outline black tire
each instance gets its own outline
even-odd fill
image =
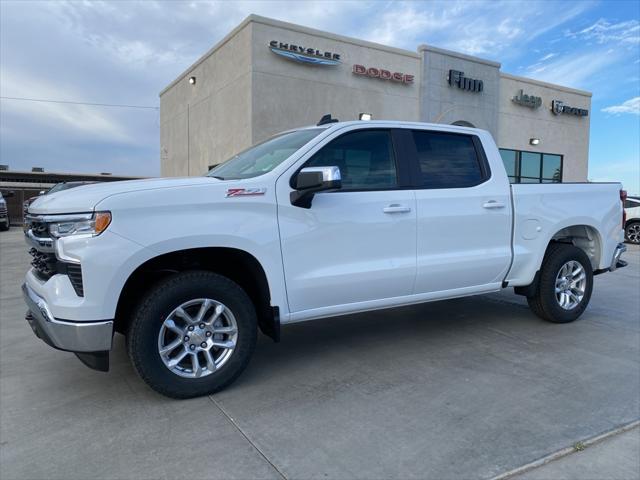
[[[551,244],[547,251],[540,271],[538,284],[535,295],[526,297],[530,308],[538,317],[553,323],[567,323],[576,320],[584,311],[589,303],[593,287],[593,273],[590,261],[584,251],[572,245],[562,244]],[[573,308],[568,310],[561,307],[556,297],[555,289],[557,276],[563,266],[572,260],[577,262],[583,267],[586,277],[585,291],[582,300]]]
[[[257,337],[257,321],[255,309],[250,299],[241,287],[227,278],[211,272],[203,271],[190,271],[176,274],[154,285],[145,295],[135,310],[127,335],[127,350],[135,369],[139,375],[151,388],[164,395],[174,398],[191,398],[214,393],[230,385],[245,369],[253,353]],[[177,307],[186,302],[198,298],[210,298],[222,303],[232,312],[237,324],[237,341],[234,351],[224,365],[209,375],[198,378],[184,378],[171,371],[164,363],[158,351],[158,338],[162,324],[169,314]]]
[[[630,243],[635,244],[640,244],[640,234],[638,233],[640,230],[640,221],[630,221],[625,228],[625,240]]]
[[[8,218],[7,219],[5,223],[4,221],[1,225],[0,223],[0,231],[8,231],[10,228],[10,222]]]

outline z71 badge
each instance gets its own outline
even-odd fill
[[[226,197],[249,196],[255,196],[264,195],[266,192],[266,188],[229,188],[226,192]]]

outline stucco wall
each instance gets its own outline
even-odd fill
[[[563,181],[587,181],[587,174],[590,116],[580,117],[566,114],[556,115],[550,111],[552,100],[560,100],[571,106],[591,110],[591,95],[592,94],[502,73],[500,81],[499,124],[497,142],[499,147],[512,149],[564,155],[563,174]],[[538,108],[534,109],[517,104],[511,100],[521,89],[526,94],[542,97],[542,105]],[[541,142],[536,146],[530,145],[530,138],[538,138]]]
[[[251,145],[251,23],[244,23],[226,37],[207,54],[186,71],[160,94],[161,172],[163,176],[202,175],[207,171],[209,165],[220,163],[239,151]],[[187,79],[192,76],[196,76],[196,85],[191,85]]]
[[[496,138],[498,131],[498,110],[497,106],[500,86],[499,77],[499,63],[481,59],[425,45],[420,45],[419,50],[423,59],[422,64],[423,74],[420,121],[449,124],[459,121],[467,121],[477,128],[488,130]],[[449,84],[447,78],[451,69],[464,72],[464,77],[483,80],[483,92],[465,91]]]
[[[371,113],[376,119],[419,120],[420,57],[415,53],[386,47],[281,22],[266,23],[256,22],[253,26],[253,68],[252,83],[253,141],[257,142],[278,132],[304,125],[315,124],[326,112],[341,120],[355,120],[361,112]],[[340,54],[342,64],[333,66],[302,64],[274,54],[268,47],[271,40],[291,44],[308,46],[316,49]],[[414,82],[409,84],[355,75],[352,71],[354,64],[386,69],[392,72],[401,72],[414,75]]]

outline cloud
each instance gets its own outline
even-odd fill
[[[614,43],[632,46],[636,46],[640,44],[640,21],[636,20],[630,20],[616,23],[612,23],[602,18],[590,26],[576,32],[567,31],[566,36],[572,38],[580,38],[594,41],[599,44]]]
[[[597,50],[595,51],[573,52],[557,57],[552,62],[539,62],[530,66],[525,69],[525,74],[535,79],[576,88],[586,88],[594,82],[595,76],[603,73],[605,68],[616,63],[620,60],[621,56],[613,50]]]
[[[627,114],[640,115],[640,95],[639,97],[635,97],[625,101],[622,104],[610,106],[602,109],[603,112],[616,115],[623,114]]]
[[[394,2],[387,8],[379,8],[380,12],[373,24],[377,26],[364,33],[367,40],[413,49],[417,44],[426,43],[472,55],[483,55],[496,58],[515,49],[519,51],[534,39],[579,15],[591,6],[591,2],[582,2],[567,8],[560,8],[562,4],[557,2],[528,2],[524,3],[508,1],[480,2],[452,1],[433,1],[425,4],[416,2]]]
[[[549,60],[552,58],[556,57],[559,54],[555,53],[550,53],[545,55],[539,59],[539,62],[544,62]]]

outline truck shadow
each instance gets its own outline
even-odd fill
[[[337,364],[359,364],[366,362],[410,361],[411,356],[425,357],[431,355],[439,356],[446,355],[446,349],[473,348],[473,344],[481,344],[487,347],[497,332],[505,331],[505,335],[517,338],[522,330],[522,341],[526,342],[527,331],[554,326],[537,318],[520,299],[509,300],[503,295],[489,295],[449,300],[343,316],[282,326],[281,342],[277,344],[261,334],[253,358],[247,370],[236,383],[244,386],[258,378],[287,375],[293,366],[296,370],[322,368],[333,362]]]

